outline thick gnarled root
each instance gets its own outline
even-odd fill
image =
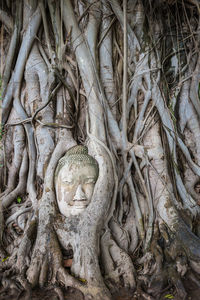
[[[134,278],[135,270],[132,261],[128,254],[123,250],[119,248],[119,247],[109,233],[105,233],[103,237],[101,242],[102,254],[102,259],[104,267],[105,276],[106,282],[110,290],[114,292],[119,288],[123,284],[123,288],[134,290],[136,286],[135,277]],[[120,277],[121,279],[122,281],[120,281]]]

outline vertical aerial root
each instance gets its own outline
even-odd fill
[[[23,39],[19,52],[14,72],[13,79],[13,83],[11,79],[11,80],[6,93],[3,103],[3,112],[2,123],[5,124],[9,115],[12,103],[13,97],[13,89],[14,83],[17,84],[17,88],[20,89],[20,85],[23,75],[24,68],[27,57],[28,54],[31,48],[32,44],[35,39],[35,37],[39,27],[41,19],[41,14],[39,8],[37,8],[35,12],[33,14],[27,27],[25,32],[24,33]]]
[[[132,204],[130,207],[130,211],[127,217],[125,225],[125,229],[128,233],[128,235],[130,239],[129,243],[128,248],[129,253],[133,253],[136,248],[138,244],[139,239],[138,234],[136,222],[136,218],[134,212]]]
[[[4,198],[2,202],[3,207],[5,208],[10,206],[15,199],[16,201],[17,196],[22,195],[25,193],[26,189],[26,180],[28,168],[28,157],[26,149],[24,149],[23,156],[23,158],[19,174],[19,182],[16,188],[9,194],[5,197]]]
[[[25,145],[25,136],[23,127],[21,125],[11,129],[11,130],[13,134],[13,142],[12,140],[13,146],[13,154],[12,163],[10,167],[9,166],[8,179],[6,189],[4,192],[4,196],[8,195],[16,186],[16,182],[18,178],[19,170],[22,162],[23,156],[23,152]],[[12,111],[10,119],[13,120],[20,120],[17,115],[14,111]],[[11,158],[9,156],[12,154],[5,154],[7,159]]]
[[[55,288],[54,286],[54,290],[57,295],[59,299],[60,300],[64,300],[64,295],[62,289],[60,287],[56,286]]]
[[[16,268],[20,274],[24,274],[23,273],[26,269],[28,265],[28,261],[24,258],[28,258],[29,252],[31,249],[32,244],[33,244],[36,233],[37,227],[37,221],[36,219],[32,221],[31,220],[27,228],[24,233],[24,235],[20,244],[19,247],[17,254],[17,258],[16,265],[15,263]]]
[[[141,211],[137,197],[135,190],[135,189],[131,176],[131,174],[129,174],[127,180],[128,185],[129,187],[134,208],[137,221],[137,225],[140,237],[142,238],[140,239],[144,239],[145,234],[144,231],[143,219]]]
[[[189,167],[187,163],[184,166],[184,182],[186,189],[191,196],[197,201],[199,200],[199,193],[196,189],[196,184],[200,183],[199,182],[199,176],[195,175],[191,169]]]
[[[179,275],[176,271],[172,265],[172,270],[169,270],[169,277],[171,281],[174,285],[177,291],[177,293],[180,298],[181,299],[185,300],[187,296],[187,292],[186,292],[183,284],[181,279]]]
[[[102,259],[106,261],[104,262],[109,262],[109,268],[105,266],[107,274],[106,273],[107,280],[111,282],[112,289],[114,288],[116,284],[119,285],[121,284],[119,277],[123,278],[123,286],[126,288],[130,289],[134,289],[136,285],[134,276],[135,272],[131,258],[129,256],[124,250],[120,249],[109,233],[105,233],[102,242],[102,247],[105,257]]]
[[[30,300],[31,298],[31,287],[29,283],[25,280],[23,276],[18,276],[17,281],[19,281],[19,282],[23,288],[23,290],[18,296],[17,300]]]

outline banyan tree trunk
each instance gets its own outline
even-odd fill
[[[1,43],[1,114],[0,182],[1,186],[0,219],[1,293],[13,288],[17,295],[22,295],[25,290],[29,298],[34,287],[53,287],[59,298],[63,298],[68,286],[80,291],[85,299],[108,300],[121,289],[127,289],[131,295],[137,290],[144,299],[160,298],[163,291],[171,285],[180,299],[186,299],[188,291],[184,284],[187,278],[199,289],[200,283],[200,101],[199,95],[200,65],[200,3],[194,0],[180,1],[111,0],[87,1],[54,0],[41,1],[21,0],[17,1],[3,0],[0,7]],[[86,210],[75,218],[65,218],[58,209],[54,183],[55,171],[59,160],[69,149],[77,144],[88,146],[89,154],[97,160],[99,167],[99,176],[96,183],[91,203]],[[70,258],[71,264],[66,267],[66,261]]]

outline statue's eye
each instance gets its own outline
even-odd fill
[[[89,178],[84,182],[87,184],[95,184],[95,182],[96,182],[94,178]]]
[[[68,185],[73,184],[73,181],[65,180],[63,180],[63,184],[64,183]]]

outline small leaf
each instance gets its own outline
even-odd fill
[[[9,257],[10,256],[7,257],[2,259],[2,262],[6,261]]]
[[[87,283],[87,280],[82,278],[79,278],[80,281],[84,283]]]
[[[166,297],[164,298],[170,299],[174,299],[174,296],[172,294],[168,294],[164,296]]]
[[[17,197],[17,202],[20,203],[21,203],[22,199],[21,197]]]

